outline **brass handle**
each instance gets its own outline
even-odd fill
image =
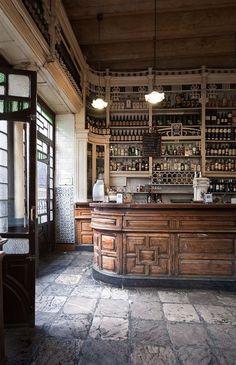
[[[30,218],[31,222],[34,222],[36,218],[36,207],[34,206],[32,206],[30,212]]]

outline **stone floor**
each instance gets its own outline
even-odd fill
[[[118,289],[94,281],[91,275],[92,254],[87,252],[53,254],[44,259],[40,264],[40,272],[36,288],[36,327],[32,329],[21,329],[7,330],[6,339],[8,365],[68,365],[72,364],[85,365],[173,365],[177,364],[184,365],[236,365],[236,293],[217,291],[187,290],[161,290],[154,288],[128,289]]]

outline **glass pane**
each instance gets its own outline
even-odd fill
[[[45,215],[41,216],[41,222],[42,224],[47,222],[48,221],[47,216],[48,215]]]
[[[42,214],[47,212],[47,165],[44,163],[40,161],[38,161],[37,165],[37,169],[38,185],[37,183],[38,189],[38,214]]]
[[[0,166],[0,183],[7,183],[8,181],[8,172],[6,167],[4,167]]]
[[[6,150],[7,148],[7,135],[5,133],[1,133],[0,131],[0,146],[1,148]]]
[[[30,105],[29,102],[23,102],[22,109],[24,110],[28,108],[29,108]]]
[[[7,133],[7,121],[3,120],[0,120],[0,131],[6,133]]]
[[[50,211],[50,221],[53,221],[53,211]]]
[[[11,111],[15,112],[13,111],[18,111],[19,107],[18,109],[18,101],[14,101],[13,100],[12,105]]]
[[[1,85],[0,86],[0,95],[4,95],[5,93],[5,86]]]
[[[0,100],[0,113],[3,113],[4,111],[4,104],[3,100]]]
[[[0,200],[7,200],[8,198],[8,188],[7,184],[1,184],[0,187]]]
[[[0,232],[3,233],[7,232],[8,230],[8,218],[3,217],[2,219],[0,216]]]
[[[8,80],[9,84],[8,90],[8,94],[12,96],[29,97],[30,95],[30,80],[28,76],[23,75],[19,75],[9,74]]]
[[[7,201],[0,201],[0,217],[7,217],[8,213],[8,206]]]
[[[0,216],[1,220],[0,233],[5,231],[12,232],[26,232],[28,228],[28,206],[27,202],[28,198],[28,189],[29,179],[27,174],[28,158],[28,148],[26,145],[26,139],[25,135],[28,133],[29,126],[22,122],[11,122],[1,121],[0,128],[3,132],[0,131],[0,163],[6,166],[0,166]]]
[[[0,73],[0,83],[3,83],[5,80],[5,74],[4,73]]]
[[[0,165],[7,166],[7,160],[8,154],[7,156],[7,151],[0,149]]]

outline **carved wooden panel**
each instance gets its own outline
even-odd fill
[[[75,213],[75,218],[81,218],[79,217],[90,218],[91,220],[91,208],[89,207],[81,207],[83,206],[75,208],[74,215]]]
[[[108,229],[117,230],[121,230],[122,226],[122,215],[117,215],[113,214],[113,213],[109,215],[107,214],[96,214],[96,212],[93,212],[92,215],[92,228],[96,228],[104,230],[110,230]]]
[[[177,238],[177,244],[176,251],[177,249],[176,264],[176,273],[180,275],[192,275],[201,277],[204,276],[235,276],[235,268],[234,270],[236,259],[236,240],[234,235],[226,234],[210,234],[180,234]]]
[[[230,217],[223,217],[225,216],[219,217],[204,217],[204,220],[200,215],[198,219],[191,217],[184,217],[179,219],[179,229],[182,230],[189,230],[192,232],[198,230],[203,231],[207,230],[208,231],[212,230],[212,231],[216,230],[218,231],[231,230],[229,229],[235,230],[236,228],[236,220],[234,219],[230,219]]]
[[[106,270],[113,271],[111,272],[116,272],[117,270],[117,262],[116,258],[112,257],[107,257],[109,256],[102,255],[101,262],[101,269]]]
[[[75,228],[76,244],[92,244],[93,242],[93,231],[91,227],[91,220],[89,219],[78,219],[78,217],[75,221]]]
[[[3,263],[3,296],[4,318],[4,322],[6,326],[33,325],[34,323],[34,283],[31,278],[35,275],[35,264],[34,260],[26,259],[26,255],[5,255]]]
[[[99,234],[95,231],[93,234],[94,253],[93,259],[94,265],[97,265],[95,266],[100,267],[100,263],[99,260],[100,256],[99,239]]]
[[[166,234],[144,234],[146,233],[134,234],[128,233],[124,238],[124,273],[128,274],[151,275],[149,276],[162,275],[169,275],[171,271],[171,243],[170,235]]]
[[[139,215],[128,215],[124,216],[123,223],[124,230],[125,229],[137,231],[143,231],[147,230],[150,231],[154,230],[159,231],[167,230],[171,228],[171,221],[169,217],[157,217],[153,214],[151,216],[145,215],[145,220],[143,215],[137,216]]]
[[[121,257],[122,247],[122,234],[111,232],[113,233],[99,232],[94,229],[94,251],[95,263],[100,269],[107,270],[117,273],[121,273],[122,263]]]
[[[115,246],[116,248],[115,241],[115,236],[111,235],[102,234],[101,239],[101,250],[105,250],[106,252],[106,250],[115,252]]]

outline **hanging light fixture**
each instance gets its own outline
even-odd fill
[[[160,102],[165,99],[164,93],[157,90],[156,87],[156,79],[157,59],[156,55],[157,41],[157,0],[154,0],[154,34],[153,41],[154,61],[154,74],[153,91],[148,94],[145,95],[145,100],[150,103],[153,104],[155,104]]]
[[[100,62],[99,65],[99,84],[98,89],[97,98],[92,101],[92,106],[96,109],[101,110],[107,107],[108,103],[107,102],[103,100],[102,94],[103,94],[102,88],[100,85]],[[104,14],[100,13],[98,15],[97,13],[98,29],[98,34],[99,42],[100,44],[101,26],[101,22],[103,19],[103,15]]]

